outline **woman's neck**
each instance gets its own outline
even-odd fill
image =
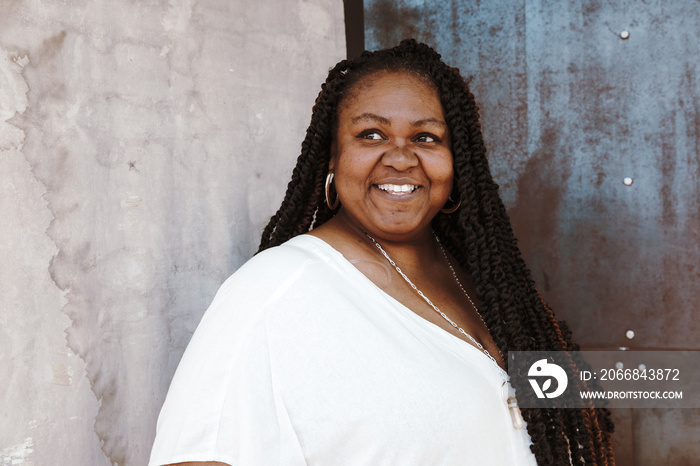
[[[440,260],[440,252],[438,244],[431,229],[427,228],[423,231],[399,235],[389,233],[368,231],[364,229],[362,225],[352,221],[341,209],[336,216],[318,229],[316,235],[322,238],[328,234],[343,242],[363,244],[369,254],[376,255],[381,253],[371,240],[370,236],[380,245],[395,262],[405,268],[416,269]]]

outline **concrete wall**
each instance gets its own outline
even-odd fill
[[[384,47],[410,36],[434,44],[446,60],[474,78],[472,86],[481,110],[483,129],[495,179],[499,183],[523,251],[539,287],[557,314],[570,324],[578,341],[587,349],[700,349],[700,183],[700,5],[697,0],[600,1],[556,0],[448,0],[435,9],[435,3],[423,0],[365,0],[366,47]],[[615,410],[617,465],[699,464],[700,409],[665,410]],[[634,339],[627,338],[627,330],[634,331]]]
[[[310,115],[311,106],[329,67],[345,56],[343,5],[340,0],[230,0],[108,1],[13,0],[0,2],[0,405],[0,463],[32,465],[145,465],[154,434],[155,420],[172,375],[193,330],[220,283],[255,251],[261,228],[280,203]]]

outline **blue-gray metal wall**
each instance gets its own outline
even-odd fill
[[[480,105],[484,132],[494,176],[499,183],[522,248],[538,284],[557,314],[569,323],[585,349],[699,349],[700,319],[696,319],[700,301],[700,209],[698,186],[700,143],[700,2],[696,0],[510,0],[470,1],[364,0],[365,44],[369,50],[393,45],[411,36],[433,45],[448,62],[474,77],[472,88]],[[700,464],[700,411],[690,409],[668,410],[614,410],[617,462],[622,465]]]

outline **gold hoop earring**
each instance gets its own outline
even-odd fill
[[[444,207],[439,211],[446,214],[451,214],[458,210],[461,205],[461,198],[458,203],[451,207]],[[447,200],[454,202],[450,196]]]
[[[330,210],[334,210],[338,207],[339,203],[339,198],[336,192],[336,198],[332,203],[330,200],[330,187],[332,182],[334,178],[334,173],[330,171],[327,175],[325,185],[325,199],[326,203]]]

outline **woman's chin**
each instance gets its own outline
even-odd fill
[[[430,221],[423,223],[416,222],[415,217],[407,218],[403,221],[397,219],[391,222],[376,222],[362,229],[379,241],[380,238],[394,242],[406,242],[415,240],[420,238],[424,238],[426,234],[430,234]]]

